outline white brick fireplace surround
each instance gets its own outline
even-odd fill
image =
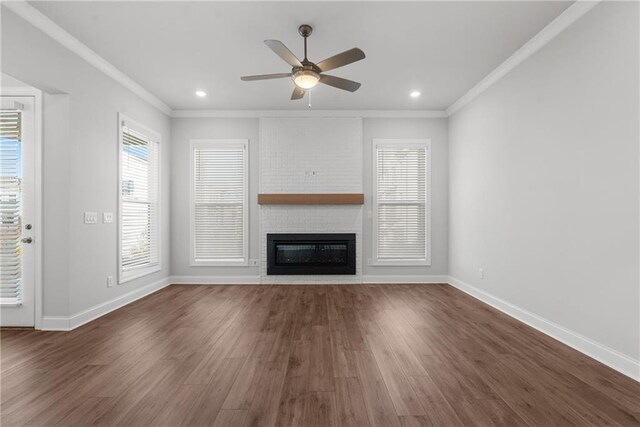
[[[310,206],[288,205],[261,205],[260,210],[260,283],[362,283],[362,226],[363,209],[361,205],[328,205]],[[260,155],[259,160],[260,180],[259,193],[363,193],[363,159],[362,118],[265,118],[260,120]],[[356,275],[267,276],[266,233],[356,233]]]

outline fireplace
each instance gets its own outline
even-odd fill
[[[310,234],[306,233],[286,234],[278,234],[268,233],[267,238],[267,275],[334,275],[339,274],[356,275],[356,234]]]

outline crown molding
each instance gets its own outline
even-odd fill
[[[35,27],[70,50],[95,67],[167,115],[171,115],[172,109],[160,99],[151,93],[76,38],[24,0],[10,1],[3,1],[2,4]]]
[[[495,69],[450,106],[446,110],[447,115],[451,116],[465,106],[519,65],[547,44],[585,14],[598,4],[602,0],[577,0],[526,43]]]
[[[175,118],[249,118],[272,117],[335,117],[372,118],[447,118],[461,109],[552,40],[595,6],[602,0],[578,0],[557,17],[495,69],[445,110],[225,110],[174,110],[153,94],[136,82],[24,0],[2,1],[3,5],[113,79],[164,113]]]
[[[231,110],[227,111],[223,110],[173,110],[172,117],[177,118],[254,118],[277,117],[320,117],[343,118],[447,118],[447,111],[439,110]]]

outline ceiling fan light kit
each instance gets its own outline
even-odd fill
[[[302,69],[292,73],[292,77],[295,84],[300,88],[304,90],[309,90],[316,86],[320,79],[320,74],[311,69]]]
[[[281,42],[277,40],[265,40],[265,44],[292,67],[291,73],[284,73],[248,76],[240,77],[244,81],[264,80],[290,77],[295,84],[291,99],[296,100],[302,98],[306,92],[314,88],[319,82],[343,90],[354,92],[360,87],[361,83],[321,73],[347,65],[365,58],[364,52],[358,48],[354,48],[328,58],[316,64],[307,59],[307,39],[311,34],[313,30],[311,26],[304,24],[297,29],[304,40],[304,60],[300,60]]]

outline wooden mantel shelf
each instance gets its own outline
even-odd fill
[[[263,205],[271,204],[290,205],[362,205],[364,202],[364,193],[315,193],[295,194],[289,193],[287,194],[258,194],[258,204]]]

